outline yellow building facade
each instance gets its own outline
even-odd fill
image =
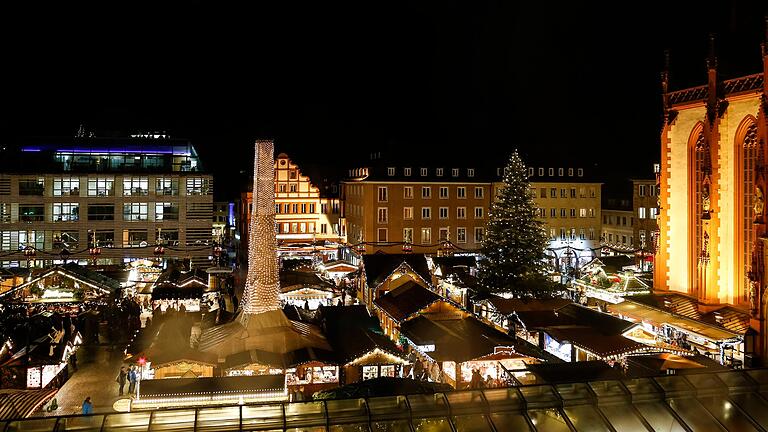
[[[654,279],[655,290],[679,292],[697,298],[701,311],[709,311],[726,303],[750,311],[753,317],[753,327],[764,334],[765,298],[764,254],[766,170],[766,112],[768,96],[768,49],[763,44],[763,72],[730,80],[721,80],[718,76],[714,52],[710,53],[708,61],[708,81],[706,85],[670,92],[667,72],[663,73],[665,120],[661,135],[661,156],[659,202],[659,234]]]

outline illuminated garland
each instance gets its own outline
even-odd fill
[[[277,250],[277,242],[275,230],[274,157],[274,143],[270,140],[257,140],[255,146],[253,195],[253,206],[249,230],[248,255],[248,270],[243,297],[243,310],[246,315],[260,313],[280,309],[280,289]]]

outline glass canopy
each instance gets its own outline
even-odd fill
[[[33,418],[0,421],[0,432],[85,431],[128,432],[171,431],[223,432],[232,431],[403,432],[557,431],[758,431],[768,429],[768,369],[757,369],[581,383],[525,386],[431,394],[288,403],[259,404],[159,410],[123,413]]]

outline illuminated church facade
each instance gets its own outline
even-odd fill
[[[664,122],[661,134],[661,167],[659,175],[660,192],[659,199],[660,210],[654,280],[655,290],[678,292],[697,299],[702,312],[710,311],[725,304],[749,311],[752,317],[752,327],[762,335],[768,334],[765,327],[766,305],[766,243],[768,236],[766,232],[765,195],[768,184],[768,116],[768,42],[762,45],[762,73],[722,81],[718,76],[717,61],[712,47],[707,62],[708,76],[707,85],[669,92],[669,76],[666,70],[662,75],[664,110]]]

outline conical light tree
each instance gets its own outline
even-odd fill
[[[545,276],[546,266],[546,257],[545,252],[549,242],[543,222],[536,218],[536,207],[531,195],[527,169],[516,150],[511,155],[503,176],[503,188],[491,206],[486,231],[486,237],[481,251],[484,257],[481,261],[479,280],[481,288],[488,292],[506,292],[521,296],[530,296],[551,291],[552,285]]]

